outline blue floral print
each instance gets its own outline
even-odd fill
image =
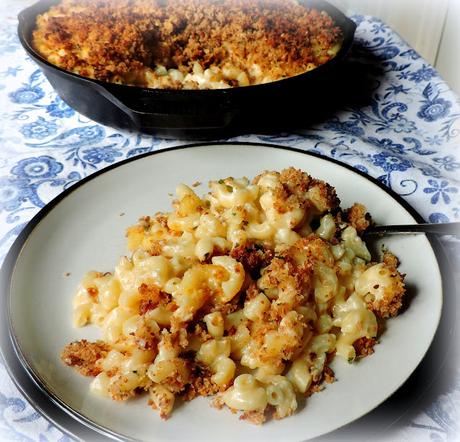
[[[33,104],[37,102],[43,98],[45,94],[41,86],[40,86],[43,80],[42,75],[40,70],[35,70],[23,84],[23,86],[9,93],[9,97],[12,102],[18,104]],[[6,72],[5,77],[9,74],[13,73],[16,78],[17,69],[22,69],[20,66],[15,68],[8,68]]]
[[[446,117],[449,113],[452,103],[444,98],[440,97],[439,90],[432,83],[428,83],[423,92],[423,97],[426,98],[422,101],[423,105],[419,108],[421,109],[417,112],[417,117],[427,122],[433,122],[439,119]]]
[[[380,167],[386,172],[401,171],[405,171],[413,165],[410,161],[403,158],[398,155],[392,153],[386,152],[382,152],[373,156],[372,160],[374,164]]]
[[[23,68],[19,66],[15,66],[17,67],[8,67],[7,70],[0,73],[0,76],[4,78],[10,76],[16,77],[17,73],[23,70]]]
[[[388,29],[384,24],[380,22],[381,23],[375,23],[372,25],[371,32],[375,34],[384,33],[386,33]]]
[[[62,118],[68,118],[74,115],[75,111],[64,102],[61,98],[57,96],[55,100],[50,104],[46,107],[46,111],[51,117]]]
[[[388,120],[387,129],[393,131],[397,133],[411,133],[415,128],[415,123],[411,121],[410,121],[405,117],[399,114],[395,116],[395,117]]]
[[[17,209],[28,199],[30,192],[28,186],[30,180],[17,178],[0,177],[0,212],[4,210],[7,211],[13,211]]]
[[[434,135],[430,137],[428,137],[426,138],[426,142],[431,145],[441,145],[443,141],[441,137],[438,135]]]
[[[432,122],[444,117],[448,115],[450,107],[452,106],[452,103],[442,98],[437,98],[430,101],[426,101],[424,105],[422,105],[417,115],[420,118],[428,122]]]
[[[383,97],[386,98],[390,95],[394,95],[395,96],[399,94],[403,94],[406,95],[410,92],[411,88],[405,88],[402,84],[396,85],[398,84],[393,84],[386,88],[387,94]]]
[[[460,162],[456,162],[454,157],[453,155],[449,155],[441,158],[433,158],[433,161],[441,167],[442,167],[447,171],[453,171],[456,169],[460,168]]]
[[[52,121],[47,121],[42,117],[38,117],[38,119],[34,122],[23,125],[20,131],[26,138],[39,139],[43,139],[55,134],[58,127],[56,123]]]
[[[414,72],[410,73],[408,78],[413,81],[417,83],[419,83],[425,81],[430,81],[433,77],[437,76],[437,74],[435,70],[431,67],[424,64],[421,68]]]
[[[405,152],[405,148],[403,144],[396,143],[392,140],[388,138],[378,139],[374,137],[369,137],[368,140],[371,143],[386,150],[397,154],[401,154]]]
[[[446,215],[441,213],[436,212],[429,215],[429,222],[434,223],[445,223],[450,221],[449,219]]]
[[[431,204],[437,204],[441,197],[445,204],[449,204],[451,202],[451,198],[448,193],[454,194],[458,193],[458,189],[455,187],[449,186],[449,181],[445,180],[438,181],[429,179],[428,182],[431,187],[427,187],[422,190],[428,194],[433,194],[431,198]]]
[[[44,143],[34,144],[30,142],[28,146],[41,148],[46,145],[49,148],[76,148],[100,142],[104,139],[105,133],[104,127],[92,125],[93,126],[80,127],[74,128],[63,132],[52,139]],[[54,130],[53,134],[57,132]],[[42,117],[41,120],[45,121]]]
[[[29,158],[19,161],[17,165],[11,170],[11,173],[18,176],[33,179],[46,179],[53,178],[63,170],[63,165],[52,157],[44,155],[39,157]]]
[[[19,46],[19,42],[17,38],[17,35],[14,28],[6,28],[0,35],[0,55],[5,53],[9,53],[13,52],[17,50]]]
[[[407,200],[429,221],[435,223],[460,219],[460,102],[432,67],[428,64],[387,26],[377,19],[354,14],[357,27],[355,43],[348,59],[351,63],[361,66],[367,75],[361,79],[370,85],[366,101],[359,105],[348,103],[333,109],[327,119],[316,124],[306,122],[298,130],[287,133],[242,135],[229,140],[276,143],[318,153],[347,164],[377,179]],[[14,240],[34,214],[53,197],[93,172],[121,160],[186,142],[114,129],[97,124],[79,114],[58,97],[39,69],[25,54],[19,44],[16,31],[16,11],[11,10],[0,28],[0,100],[9,106],[2,116],[0,160],[0,257],[4,256]],[[2,382],[7,376],[0,361],[0,440],[67,442],[68,438],[46,422],[17,394],[5,394]],[[413,440],[448,440],[459,429],[444,400],[422,411],[412,424]],[[38,435],[32,440],[29,429],[34,426]],[[305,103],[313,110],[316,103]]]
[[[36,87],[25,86],[9,94],[11,101],[15,103],[22,104],[29,104],[34,103],[40,100],[45,95],[43,91],[40,87],[36,86]]]
[[[325,128],[334,131],[341,133],[345,133],[350,135],[359,137],[365,134],[363,128],[359,127],[356,122],[345,122],[335,121],[331,121],[325,124]]]
[[[86,150],[83,156],[84,160],[92,164],[97,164],[102,162],[113,163],[117,157],[121,157],[122,153],[110,147],[104,148],[95,148]]]
[[[410,59],[413,60],[417,60],[421,57],[420,56],[416,51],[412,49],[409,49],[400,53],[401,57],[405,57]]]

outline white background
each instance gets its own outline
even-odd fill
[[[380,18],[397,32],[430,63],[435,66],[453,90],[460,94],[460,0],[329,0],[347,14],[354,12],[376,16]]]

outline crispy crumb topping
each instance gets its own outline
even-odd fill
[[[83,339],[83,340],[70,343],[71,344],[66,345],[61,354],[61,360],[67,365],[73,367],[81,374],[85,376],[95,376],[99,374],[101,370],[97,363],[100,359],[104,358],[110,349],[108,345],[101,341],[93,342],[89,342]]]
[[[199,396],[215,396],[214,407],[225,406],[243,420],[260,425],[267,419],[284,419],[297,411],[299,395],[310,396],[336,380],[330,365],[335,356],[349,363],[372,354],[387,317],[395,316],[400,310],[405,293],[404,276],[398,271],[399,259],[389,251],[384,252],[380,262],[374,261],[361,234],[370,220],[365,207],[358,203],[343,212],[334,187],[290,166],[282,171],[265,171],[253,179],[229,177],[209,182],[210,192],[200,198],[190,186],[179,184],[171,211],[141,218],[137,224],[126,230],[131,257],[123,256],[112,272],[91,271],[86,274],[74,297],[74,318],[77,325],[96,324],[102,328],[105,342],[77,341],[66,346],[61,355],[63,361],[85,375],[94,377],[90,390],[118,401],[125,401],[143,392],[148,392],[149,404],[165,420],[173,412],[175,398],[189,401]]]
[[[113,82],[150,87],[183,88],[207,88],[203,81],[222,87],[240,86],[276,80],[302,73],[326,62],[335,56],[340,44],[341,31],[326,12],[308,8],[293,0],[164,0],[63,0],[37,18],[37,26],[33,34],[33,44],[40,54],[59,67],[87,77]],[[177,70],[180,74],[167,75],[169,69]],[[205,76],[201,70],[211,69]]]

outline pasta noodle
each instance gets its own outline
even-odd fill
[[[397,258],[386,251],[380,262],[374,261],[361,235],[363,223],[370,219],[363,207],[341,210],[335,189],[299,170],[289,168],[279,172],[264,172],[252,180],[227,178],[211,182],[209,193],[200,198],[189,186],[179,185],[172,212],[143,218],[126,232],[131,257],[122,257],[112,273],[87,272],[78,288],[74,300],[74,323],[79,327],[93,323],[102,329],[103,341],[92,343],[83,340],[69,344],[62,352],[62,360],[87,375],[95,376],[90,388],[94,393],[117,400],[126,400],[143,391],[148,391],[150,404],[164,419],[172,413],[176,395],[191,399],[197,396],[216,395],[215,404],[241,412],[243,418],[259,424],[271,414],[276,419],[288,417],[296,411],[298,394],[310,395],[334,379],[329,363],[335,354],[349,362],[372,353],[379,331],[379,319],[395,316],[400,309],[405,291],[403,276],[397,270]]]

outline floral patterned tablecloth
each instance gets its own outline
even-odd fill
[[[358,25],[355,43],[350,59],[366,67],[373,83],[367,104],[341,108],[321,123],[302,128],[294,132],[271,135],[245,135],[231,140],[272,142],[320,153],[348,164],[371,175],[402,196],[426,219],[433,223],[460,220],[460,101],[434,69],[382,22],[371,17],[353,16]],[[121,131],[99,125],[77,113],[59,98],[36,65],[28,58],[20,46],[16,32],[16,13],[30,2],[22,0],[7,1],[0,6],[0,260],[4,257],[16,237],[31,217],[54,197],[80,179],[105,166],[135,155],[184,143],[178,140],[171,140]],[[400,440],[435,441],[459,439],[460,377],[457,345],[452,345],[444,372],[436,379],[424,399],[385,432],[384,440]],[[17,441],[63,441],[69,439],[50,424],[25,401],[13,385],[0,360],[0,440]],[[446,238],[443,243],[457,273],[460,255],[457,240]],[[335,440],[347,440],[351,433],[338,431],[329,437]]]

